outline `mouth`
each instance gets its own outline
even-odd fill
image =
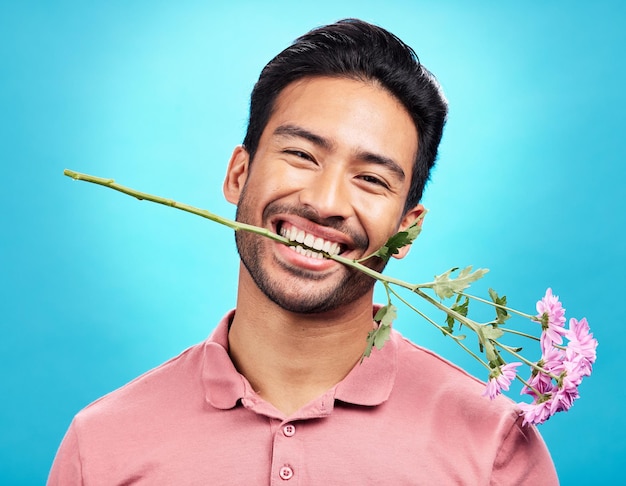
[[[338,255],[347,249],[344,244],[324,238],[299,228],[288,222],[283,221],[278,224],[277,233],[295,243],[299,243],[298,245],[288,246],[295,252],[309,258],[322,259],[328,256]]]

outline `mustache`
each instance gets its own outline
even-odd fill
[[[369,246],[369,239],[363,231],[358,231],[349,225],[340,217],[332,217],[324,218],[319,215],[315,209],[309,206],[294,206],[282,203],[275,202],[267,205],[263,212],[263,221],[267,221],[271,217],[276,214],[288,214],[297,216],[310,221],[318,225],[328,227],[347,235],[352,241],[356,249],[361,249],[366,250]]]

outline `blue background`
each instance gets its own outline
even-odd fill
[[[599,484],[620,478],[625,448],[624,390],[619,380],[625,247],[623,240],[626,85],[624,58],[626,9],[623,2],[532,1],[517,5],[498,2],[424,1],[381,1],[253,2],[151,2],[5,1],[0,7],[0,216],[0,324],[0,483],[5,484],[43,484],[57,447],[73,415],[90,402],[205,338],[225,311],[234,305],[238,262],[231,231],[201,219],[61,176],[64,167],[115,179],[121,183],[231,216],[235,209],[223,201],[221,186],[230,150],[244,138],[249,93],[263,65],[293,39],[313,27],[352,15],[382,25],[414,47],[425,65],[438,76],[451,105],[439,161],[423,201],[430,210],[423,233],[405,261],[391,264],[388,273],[414,282],[425,281],[453,266],[477,265],[491,270],[478,292],[494,286],[513,306],[533,312],[535,302],[550,285],[563,301],[570,317],[587,317],[600,344],[594,375],[581,386],[582,397],[568,414],[561,414],[540,427],[564,484]],[[402,308],[396,326],[409,337],[484,377],[481,369],[443,337]]]

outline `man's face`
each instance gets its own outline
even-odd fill
[[[244,148],[236,148],[231,160],[225,184],[225,193],[228,200],[238,205],[237,220],[266,228],[303,244],[300,248],[287,246],[245,231],[236,232],[237,245],[243,263],[255,283],[273,301],[291,312],[310,313],[329,311],[366,296],[370,299],[375,280],[304,247],[311,247],[339,253],[346,258],[358,259],[375,251],[394,233],[412,223],[421,211],[421,206],[403,214],[417,148],[417,133],[414,123],[404,107],[388,92],[374,83],[342,78],[312,77],[289,84],[278,96],[274,110],[262,134],[254,160],[251,164]],[[380,259],[366,263],[379,271],[385,266]]]

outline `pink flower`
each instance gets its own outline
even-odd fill
[[[552,371],[560,367],[564,360],[565,356],[563,352],[559,349],[553,346],[550,346],[546,349],[542,349],[541,367],[548,371]]]
[[[591,374],[592,366],[596,359],[596,350],[598,343],[591,333],[586,319],[584,318],[579,321],[573,318],[569,321],[569,329],[565,335],[569,341],[567,345],[566,352],[567,359],[578,364],[579,370],[582,376],[588,376]]]
[[[572,361],[567,358],[567,354],[553,347],[542,358],[538,364],[552,375],[557,377],[556,379],[546,373],[540,372],[535,370],[528,381],[528,385],[523,387],[521,393],[530,395],[534,399],[531,404],[523,403],[518,404],[524,416],[524,425],[529,423],[537,425],[544,422],[557,412],[569,410],[579,395],[578,387],[582,381],[583,377],[581,373],[581,360],[577,359]]]
[[[528,381],[528,385],[524,385],[520,393],[529,395],[536,399],[540,396],[552,392],[555,388],[552,377],[544,373],[534,371]],[[537,363],[541,366],[542,362]]]
[[[553,296],[551,288],[548,288],[545,295],[536,305],[536,309],[538,313],[537,318],[541,323],[543,331],[541,338],[542,349],[552,343],[561,344],[563,341],[562,337],[566,332],[564,328],[565,320],[565,310],[559,301],[558,296]]]
[[[544,394],[552,392],[554,388],[553,379],[549,374],[533,369],[528,384],[521,389],[521,394],[527,394],[532,396],[538,398],[537,394]],[[550,373],[558,375],[560,374],[565,356],[564,352],[553,346],[550,342],[549,346],[544,347],[542,341],[542,356],[536,365]]]
[[[502,392],[502,390],[508,391],[512,380],[515,379],[517,373],[516,369],[523,363],[517,362],[509,363],[495,369],[490,373],[490,377],[485,390],[482,396],[487,396],[491,399],[493,399]]]
[[[518,404],[524,417],[523,425],[532,424],[537,425],[542,423],[549,419],[551,415],[550,410],[551,402],[550,398],[542,401],[536,401],[530,404],[522,402]]]
[[[550,401],[550,416],[560,411],[566,411],[570,409],[574,401],[579,397],[578,386],[565,385],[558,388]]]

